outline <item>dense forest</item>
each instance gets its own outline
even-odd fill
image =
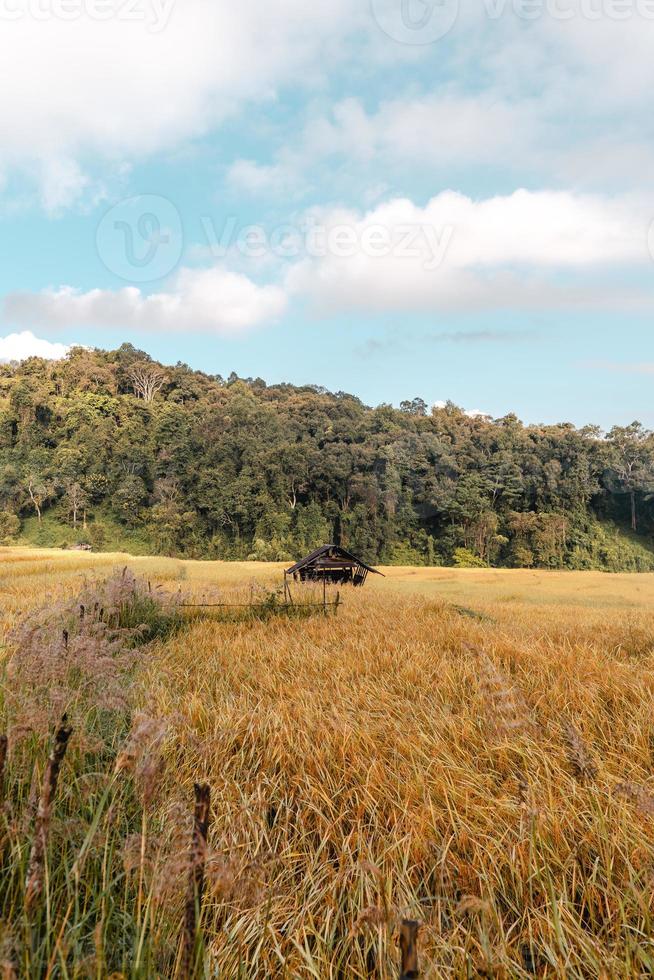
[[[128,344],[109,352],[76,348],[62,361],[29,360],[0,366],[0,542],[24,541],[60,546],[88,543],[98,550],[116,548],[199,558],[280,560],[297,557],[318,545],[334,539],[369,560],[390,563],[654,570],[654,436],[637,423],[602,434],[597,427],[523,425],[514,414],[498,419],[470,417],[453,404],[431,410],[422,399],[369,408],[353,395],[312,386],[267,385],[261,380],[206,375],[180,363],[166,368]]]

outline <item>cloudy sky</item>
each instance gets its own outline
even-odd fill
[[[0,0],[0,320],[0,360],[36,353],[57,356],[72,342],[108,347],[128,340],[167,362],[182,360],[207,371],[323,385],[354,392],[371,404],[420,396],[431,402],[445,399],[498,416],[514,410],[526,421],[627,422],[636,417],[654,426],[652,321],[654,309],[654,114],[654,0],[312,0],[41,0]]]

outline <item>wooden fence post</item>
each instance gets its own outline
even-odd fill
[[[210,801],[211,790],[209,784],[194,784],[195,797],[194,822],[190,854],[188,886],[185,909],[184,930],[184,939],[181,976],[186,980],[190,980],[194,973],[197,944],[197,925],[201,914],[204,889],[207,835],[211,820]]]
[[[400,980],[414,980],[419,977],[419,973],[417,947],[417,942],[419,927],[419,922],[414,920],[403,919],[400,928],[399,940],[401,952],[401,961]]]
[[[284,571],[284,588],[285,600],[287,605],[293,605],[293,601],[290,586],[287,577],[287,573],[288,572]]]

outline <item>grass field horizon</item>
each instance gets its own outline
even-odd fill
[[[654,970],[652,877],[654,873],[654,574],[391,567],[359,589],[343,588],[338,616],[226,622],[210,613],[167,627],[167,595],[228,601],[268,595],[282,584],[282,564],[194,561],[22,548],[0,548],[0,621],[5,645],[4,720],[10,743],[4,833],[8,874],[2,890],[2,962],[7,976],[182,977],[184,908],[193,783],[211,785],[213,820],[207,849],[207,890],[193,976],[351,978],[398,976],[397,925],[402,917],[419,919],[422,977],[632,977]],[[28,813],[63,702],[74,729],[51,816],[42,912],[26,901],[24,877],[34,831]],[[101,648],[89,609],[121,609],[126,623],[157,627],[128,641],[116,654],[115,669]]]
[[[525,601],[536,604],[547,604],[560,601],[585,604],[585,593],[591,603],[595,592],[599,604],[626,604],[637,606],[642,602],[654,602],[654,572],[608,572],[596,570],[484,568],[455,568],[448,566],[375,565],[384,577],[369,577],[366,589],[399,590],[426,594],[435,591],[453,598],[476,598],[480,601]],[[197,583],[264,581],[270,585],[283,582],[283,571],[292,563],[284,562],[198,560],[157,556],[137,555],[120,551],[85,552],[21,545],[0,547],[0,561],[5,569],[20,563],[29,569],[31,563],[43,563],[42,572],[47,574],[49,562],[58,572],[80,572],[128,566],[141,575],[158,568],[166,576],[178,576],[180,582]],[[503,590],[517,588],[516,595]],[[0,571],[0,581],[8,573]]]

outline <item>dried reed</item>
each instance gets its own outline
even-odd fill
[[[598,769],[591,752],[578,731],[571,722],[563,722],[562,728],[569,762],[576,778],[581,782],[591,782],[597,778]]]
[[[7,758],[8,746],[8,739],[6,735],[0,736],[0,807],[3,803],[5,798],[5,770]]]
[[[44,775],[35,824],[34,837],[29,859],[26,880],[26,906],[31,907],[42,892],[46,850],[51,819],[51,808],[56,792],[60,769],[73,730],[68,724],[65,715],[55,733],[52,747]]]
[[[201,916],[205,881],[205,867],[208,832],[211,820],[211,790],[209,784],[194,784],[195,799],[193,831],[190,852],[188,882],[184,914],[184,934],[182,954],[182,976],[186,978],[194,976],[197,942],[198,922]]]

